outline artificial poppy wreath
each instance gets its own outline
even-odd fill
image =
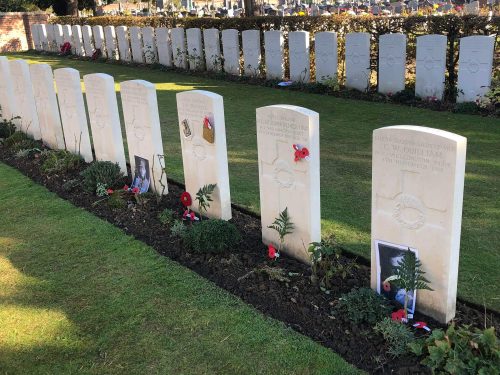
[[[293,149],[295,150],[294,155],[294,161],[297,162],[301,160],[308,160],[310,154],[308,149],[298,144],[293,144]]]
[[[183,207],[188,207],[192,205],[192,200],[191,195],[187,192],[183,192],[180,197],[181,203],[185,206]]]

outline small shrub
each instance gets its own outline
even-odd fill
[[[333,244],[322,242],[320,243],[315,242],[310,244],[308,250],[311,255],[311,269],[312,271],[311,280],[313,284],[319,284],[321,288],[330,289],[332,286],[333,278],[338,277],[345,279],[353,274],[353,270],[358,267],[355,260],[341,259],[341,250]]]
[[[366,323],[373,326],[387,316],[391,310],[388,302],[385,298],[369,288],[352,289],[349,293],[342,295],[336,307],[337,314],[345,314],[350,321],[356,324]]]
[[[14,134],[16,131],[16,127],[14,123],[5,119],[3,119],[0,123],[0,138],[7,138]]]
[[[176,221],[176,216],[175,211],[172,210],[168,208],[165,208],[159,215],[159,220],[162,224],[170,226],[171,225]]]
[[[104,185],[108,188],[116,188],[123,180],[124,176],[117,163],[113,163],[108,161],[96,161],[80,173],[84,179],[83,186],[86,191],[94,193],[96,190],[99,183]]]
[[[80,184],[80,182],[76,179],[72,179],[70,180],[69,180],[62,185],[62,188],[63,190],[68,192],[73,190],[77,188]]]
[[[41,150],[37,148],[34,148],[30,149],[22,149],[16,152],[17,153],[13,156],[17,159],[27,158],[32,156],[33,155],[41,152]]]
[[[185,237],[187,233],[187,228],[182,221],[178,220],[176,220],[170,229],[171,231],[172,236],[182,239],[185,238]]]
[[[186,247],[196,252],[221,253],[228,250],[237,245],[241,237],[237,229],[233,224],[224,220],[214,219],[203,221],[190,227],[184,238],[184,243]]]
[[[5,139],[4,144],[5,146],[15,152],[24,149],[35,148],[36,143],[33,139],[29,138],[26,134],[22,132],[17,131]]]
[[[410,345],[413,352],[418,356],[422,355],[426,356],[421,363],[430,367],[436,374],[471,375],[476,374],[491,375],[498,374],[500,369],[500,345],[493,327],[483,330],[475,328],[471,330],[470,326],[465,326],[457,328],[452,324],[447,328],[446,332],[440,329],[435,329],[427,339],[417,341]]]
[[[109,196],[107,203],[111,208],[118,209],[123,209],[123,208],[127,207],[127,196],[126,198],[127,193],[125,191],[121,190],[117,190],[112,193]]]
[[[409,345],[415,341],[415,338],[411,330],[405,324],[391,320],[391,318],[387,317],[375,325],[375,331],[381,333],[388,345],[387,352],[394,357],[398,357],[406,353],[410,350]]]
[[[393,101],[397,103],[403,103],[401,104],[407,103],[411,103],[415,101],[416,100],[414,88],[408,88],[408,87],[403,90],[396,93],[391,96],[392,101]]]
[[[463,114],[476,114],[478,113],[480,108],[477,103],[473,102],[463,102],[459,103],[456,103],[453,109],[453,112]]]
[[[41,166],[42,172],[49,174],[54,173],[58,173],[71,171],[76,169],[80,167],[83,163],[83,159],[79,156],[65,150],[49,150],[42,153],[42,158],[43,162]]]

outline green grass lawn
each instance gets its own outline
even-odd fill
[[[125,234],[114,226],[59,198],[6,165],[0,163],[0,204],[4,218],[0,222],[0,374],[294,374],[355,374],[360,373],[331,351],[275,321],[267,318],[228,293],[169,259],[158,255],[153,249]]]
[[[49,63],[55,68],[70,66],[84,74],[98,72],[112,74],[117,82],[133,79],[142,79],[156,83],[165,151],[168,155],[167,168],[170,177],[183,181],[183,175],[175,97],[176,93],[184,90],[203,89],[215,92],[224,97],[232,201],[258,212],[259,206],[255,111],[257,107],[275,104],[293,104],[319,112],[320,118],[322,232],[324,236],[334,234],[340,243],[355,253],[369,257],[370,244],[371,136],[374,129],[385,126],[406,124],[429,126],[457,133],[468,138],[468,147],[463,216],[459,281],[459,297],[500,310],[500,298],[497,292],[500,287],[498,267],[500,263],[500,119],[432,111],[388,104],[365,102],[240,84],[189,76],[183,74],[109,64],[80,61],[25,53],[8,56]]]

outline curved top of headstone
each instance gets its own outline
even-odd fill
[[[155,85],[152,83],[148,81],[142,80],[127,80],[129,81],[124,81],[120,83],[120,87],[132,87],[143,86],[143,87],[151,89],[155,89]]]
[[[273,105],[261,107],[257,108],[257,112],[276,109],[287,110],[296,112],[298,114],[306,116],[318,117],[319,119],[319,113],[308,109],[303,107],[291,105],[280,104],[278,105]]]
[[[423,126],[411,125],[396,125],[394,126],[389,126],[376,129],[372,132],[375,133],[390,130],[401,130],[405,131],[422,133],[440,137],[459,143],[466,142],[467,138],[457,134],[442,130]]]
[[[425,35],[419,36],[415,39],[424,41],[429,40],[437,40],[435,39],[447,40],[447,38],[445,35],[437,34],[429,34]]]
[[[83,76],[84,79],[88,79],[97,78],[104,80],[114,80],[113,76],[110,75],[105,73],[91,73]]]
[[[204,90],[187,90],[176,94],[176,97],[181,97],[185,95],[190,95],[194,94],[203,95],[210,97],[213,99],[219,99],[223,98],[222,96],[216,93]]]
[[[77,74],[79,77],[79,71],[73,68],[67,67],[63,68],[59,68],[54,70],[54,74],[62,74],[62,73],[74,75]]]
[[[406,35],[402,33],[387,33],[389,34],[384,34],[380,35],[379,39],[380,41],[385,40],[404,41],[406,40]]]

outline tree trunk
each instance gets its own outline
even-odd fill
[[[78,0],[67,0],[67,15],[74,16],[78,16]]]

